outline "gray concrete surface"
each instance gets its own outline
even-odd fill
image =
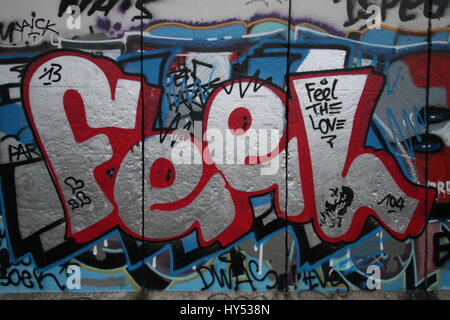
[[[383,291],[373,292],[364,291],[343,293],[335,292],[324,293],[313,291],[291,292],[286,293],[284,292],[162,292],[156,291],[134,292],[72,293],[31,293],[9,294],[1,294],[0,299],[5,300],[14,300],[18,299],[23,300],[450,300],[450,291],[436,291],[426,292],[420,291],[390,292]]]

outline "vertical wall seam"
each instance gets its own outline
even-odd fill
[[[426,115],[426,129],[425,140],[426,144],[425,165],[425,186],[426,190],[425,205],[425,217],[427,217],[428,207],[429,205],[428,200],[429,188],[428,184],[429,176],[429,127],[430,119],[429,115],[430,105],[430,92],[431,70],[432,37],[432,10],[433,2],[434,1],[430,0],[427,2],[428,6],[427,10],[428,14],[427,41],[427,62],[426,85],[426,95],[425,99]],[[425,247],[424,270],[424,290],[428,292],[428,225],[425,221]]]
[[[287,41],[286,64],[286,103],[285,101],[286,107],[285,111],[286,115],[286,138],[285,151],[286,149],[285,158],[285,276],[284,291],[288,293],[288,274],[289,255],[288,232],[288,175],[288,164],[289,150],[288,146],[289,142],[289,111],[290,91],[289,78],[290,66],[289,68],[290,53],[291,41],[290,43],[291,22],[291,18],[292,4],[290,0],[288,2],[288,20]]]
[[[141,167],[141,233],[142,263],[142,267],[144,267],[145,252],[144,229],[144,216],[145,210],[144,211],[145,182],[145,152],[144,147],[145,131],[144,102],[144,79],[143,56],[143,19],[140,19],[140,55],[141,89],[141,153],[141,160],[142,158]],[[145,288],[144,286],[145,280],[145,272],[142,272],[141,288],[141,292],[144,292]],[[143,16],[143,6],[140,6],[141,16]]]

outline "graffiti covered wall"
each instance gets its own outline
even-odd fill
[[[450,88],[449,1],[255,0],[212,1],[190,0],[49,0],[42,3],[12,0],[1,3],[0,26],[0,292],[76,291],[197,290],[225,291],[306,290],[329,291],[375,290],[398,291],[418,289],[448,290],[450,285],[450,166]]]

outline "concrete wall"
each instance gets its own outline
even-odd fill
[[[320,292],[446,290],[450,284],[449,255],[450,152],[449,109],[449,1],[255,0],[176,0],[154,1],[118,0],[54,0],[40,1],[2,1],[0,13],[0,293],[26,292],[179,291],[309,291]]]

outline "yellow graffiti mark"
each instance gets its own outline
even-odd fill
[[[388,25],[381,24],[380,29],[386,30],[398,33],[402,35],[421,36],[425,36],[429,33],[428,32],[427,30],[419,31],[405,30],[400,28],[396,28]],[[350,33],[359,33],[362,35],[361,36],[372,29],[365,27],[367,28],[365,28],[361,30],[350,30],[346,31],[346,37],[348,37]],[[431,30],[431,33],[434,34],[447,31],[450,31],[450,26],[445,26],[447,27],[441,27]]]
[[[178,283],[180,283],[190,281],[195,279],[199,277],[199,273],[197,272],[195,272],[185,278],[181,279],[172,280],[172,281],[168,287],[168,289],[172,288],[174,286]],[[208,260],[205,265],[207,267],[211,266],[212,264],[215,260],[215,258],[212,258]]]
[[[285,20],[277,18],[262,18],[248,23],[243,21],[237,20],[206,26],[195,26],[179,22],[165,22],[156,24],[148,27],[144,32],[149,32],[155,29],[162,27],[174,26],[194,30],[204,30],[215,29],[227,26],[236,25],[240,25],[244,26],[247,30],[259,24],[269,22],[273,22],[282,24],[287,26],[288,22]],[[291,24],[291,31],[295,31],[295,26]],[[318,28],[321,30],[323,29]]]
[[[93,272],[105,274],[118,274],[120,273],[124,275],[128,281],[130,285],[135,291],[139,291],[141,289],[140,288],[124,268],[120,268],[108,270],[103,270],[91,267],[81,263],[78,261],[76,262],[79,264],[80,268],[88,270]]]

